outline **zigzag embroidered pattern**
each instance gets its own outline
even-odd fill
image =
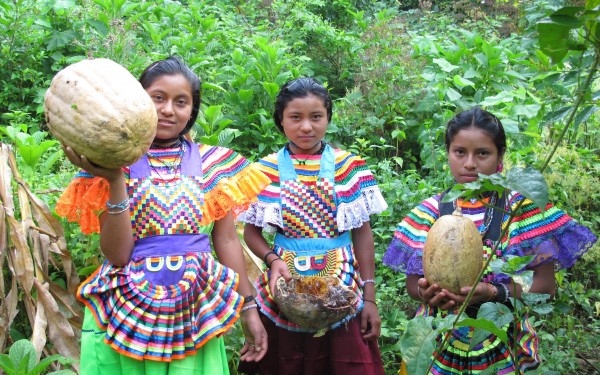
[[[177,182],[166,185],[154,185],[150,179],[145,179],[141,181],[133,181],[131,187],[134,195],[133,216],[132,220],[141,224],[136,227],[141,228],[136,235],[136,239],[156,235],[191,233],[198,233],[202,215],[202,209],[197,200],[203,201],[202,196],[196,196],[192,201],[191,197],[198,195],[197,191],[202,191],[202,182],[200,178],[192,176],[183,176]]]
[[[296,238],[330,238],[337,235],[335,220],[335,204],[333,201],[333,187],[328,181],[319,180],[310,190],[305,184],[294,181],[286,181],[282,186],[282,207],[284,226],[287,237]]]

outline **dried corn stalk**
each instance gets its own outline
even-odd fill
[[[0,143],[0,268],[5,269],[4,265],[6,261],[8,272],[8,286],[4,277],[0,277],[0,352],[3,352],[8,343],[10,328],[17,314],[26,314],[33,331],[31,339],[38,354],[38,360],[42,353],[47,355],[57,353],[74,360],[79,360],[79,340],[83,315],[81,306],[74,297],[74,293],[80,281],[66,245],[63,229],[60,221],[53,216],[52,212],[44,202],[33,194],[18,172],[14,155],[8,145]],[[67,289],[55,284],[48,275],[50,266],[65,273]],[[26,311],[17,311],[19,297]]]

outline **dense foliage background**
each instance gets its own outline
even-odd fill
[[[585,33],[555,16],[551,24],[548,17],[560,9],[570,16],[569,7],[586,5],[584,1],[541,0],[537,1],[464,0],[450,1],[299,0],[293,1],[259,0],[241,1],[10,0],[0,3],[0,139],[13,147],[20,176],[11,185],[26,186],[51,209],[75,171],[45,127],[42,106],[44,93],[55,73],[67,65],[85,58],[104,57],[117,61],[137,76],[149,62],[174,54],[181,56],[203,79],[203,107],[192,135],[197,141],[228,146],[253,159],[282,147],[284,140],[271,119],[274,98],[280,86],[290,78],[311,75],[326,83],[334,98],[334,117],[328,131],[328,141],[363,156],[376,176],[390,208],[372,221],[376,244],[378,299],[383,322],[380,344],[387,373],[396,373],[402,357],[398,342],[416,306],[405,293],[403,276],[383,266],[380,261],[397,223],[417,202],[453,184],[445,159],[442,135],[445,124],[457,111],[479,104],[499,116],[509,135],[506,167],[531,165],[544,171],[552,202],[600,235],[600,129],[596,113],[599,94],[596,76],[597,43]],[[539,331],[543,371],[555,370],[559,373],[591,373],[599,368],[600,326],[600,251],[598,243],[575,267],[557,274],[558,294],[547,313],[534,313],[534,324]],[[0,350],[22,338],[30,338],[38,321],[30,306],[40,295],[23,290],[15,296],[16,269],[2,264],[15,240],[10,236],[1,246],[0,321]],[[76,225],[61,221],[66,248],[79,278],[87,277],[101,261],[97,236],[83,236]],[[64,269],[66,256],[48,245],[50,262],[38,279],[68,289],[72,279]],[[67,299],[51,287],[57,314],[65,314],[77,334],[78,317]],[[242,338],[238,326],[226,337],[233,374]],[[43,354],[62,352],[56,336],[51,333]],[[566,39],[554,37],[557,25],[568,31]],[[22,219],[22,206],[16,205],[16,219]],[[64,263],[50,261],[59,254]],[[590,76],[591,88],[582,85]]]

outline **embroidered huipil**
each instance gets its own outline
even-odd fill
[[[493,196],[487,196],[481,201],[472,202],[468,201],[461,202],[462,214],[473,221],[480,231],[493,230],[499,235],[509,225],[506,235],[502,238],[491,239],[484,236],[484,258],[505,258],[510,255],[519,256],[535,255],[534,260],[525,268],[530,268],[548,262],[553,262],[556,268],[568,268],[593,245],[597,238],[587,228],[575,222],[566,213],[549,203],[544,213],[528,199],[514,190],[498,203],[505,211],[500,220],[494,220],[499,228],[487,228],[486,211]],[[438,354],[431,373],[440,374],[475,373],[496,363],[498,374],[513,373],[514,364],[506,347],[494,334],[473,347],[469,346],[474,332],[472,327],[462,327],[454,330],[447,349],[442,353]],[[408,275],[423,275],[422,256],[423,248],[428,231],[441,214],[440,194],[425,200],[410,212],[398,226],[383,258],[384,264],[396,270],[404,272]],[[505,326],[510,342],[517,345],[517,359],[521,370],[534,369],[539,365],[537,335],[527,316],[523,315],[521,320],[516,322],[516,335],[512,325]],[[495,273],[489,266],[483,277],[483,282],[509,283],[509,276]],[[444,316],[450,313],[421,304],[416,314],[418,316]],[[524,201],[519,212],[510,224],[508,224],[509,213],[514,210],[520,201]],[[501,239],[496,251],[492,254],[493,242]]]
[[[235,216],[244,211],[269,179],[240,155],[228,149],[184,142],[184,151],[179,175],[173,175],[166,179],[159,172],[159,165],[152,165],[146,156],[128,168],[123,168],[127,181],[134,248],[130,263],[123,267],[116,267],[106,261],[80,286],[77,297],[90,309],[99,327],[106,331],[105,342],[118,352],[133,358],[169,362],[192,354],[207,341],[224,333],[238,318],[243,298],[236,291],[239,280],[237,273],[221,264],[212,256],[209,237],[215,221],[225,216],[231,211]],[[98,231],[98,212],[102,211],[108,196],[108,185],[105,180],[82,172],[74,180],[60,199],[56,208],[57,213],[81,224],[84,232]],[[163,156],[168,157],[169,150],[163,150]]]
[[[301,162],[291,157],[285,148],[260,160],[259,164],[272,182],[239,219],[270,231],[276,231],[273,250],[285,261],[292,275],[305,276],[335,276],[355,291],[359,298],[358,312],[362,309],[362,285],[349,231],[369,221],[369,216],[383,211],[387,206],[373,177],[363,160],[348,152],[334,149],[327,145],[321,155],[311,155]],[[262,312],[278,325],[292,331],[305,332],[311,331],[288,320],[281,314],[268,289],[269,274],[265,272],[257,282],[258,295],[257,300]],[[329,328],[334,328],[353,317],[349,316]]]

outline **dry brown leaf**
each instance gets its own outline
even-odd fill
[[[47,279],[48,277],[48,261],[50,242],[49,237],[34,230],[29,232],[32,240],[32,249],[33,257],[37,266],[36,274],[38,278]],[[44,277],[40,277],[41,274]]]
[[[20,223],[13,217],[7,214],[6,218],[8,223],[11,246],[11,251],[8,252],[9,256],[9,263],[12,263],[12,269],[21,287],[26,294],[30,295],[33,284],[34,274],[34,268],[32,256]]]
[[[45,309],[48,328],[48,338],[58,352],[67,358],[79,361],[80,348],[79,347],[79,340],[69,322],[59,310],[58,305],[50,292],[48,283],[41,284],[36,278],[34,284],[38,292],[38,298],[42,303]]]
[[[55,299],[58,304],[60,310],[66,318],[67,318],[73,323],[80,328],[83,321],[83,305],[76,299],[74,295],[66,290],[61,286],[49,279],[45,280],[49,285],[49,291]]]
[[[6,229],[5,216],[5,212],[4,208],[2,204],[0,204],[0,270],[4,269],[3,265],[4,265],[5,258],[7,253]],[[0,277],[0,296],[4,296],[5,292],[4,277]]]
[[[45,309],[41,299],[38,299],[36,307],[36,316],[34,321],[32,325],[32,336],[30,340],[35,348],[37,355],[38,362],[40,358],[47,341],[46,331],[48,324],[46,317]]]
[[[15,278],[12,278],[11,288],[9,292],[5,296],[0,305],[0,352],[3,353],[6,346],[6,342],[9,336],[10,331],[10,327],[12,323],[18,312],[17,308],[18,298],[18,290]]]
[[[12,182],[12,174],[11,169],[8,165],[9,156],[11,152],[10,147],[5,144],[0,144],[0,197],[6,209],[10,214],[14,214],[14,206],[13,195],[11,186]]]
[[[60,253],[59,255],[62,263],[62,267],[56,267],[62,269],[66,276],[67,289],[70,293],[75,294],[80,284],[80,279],[69,252],[61,252],[56,242],[52,242],[50,245],[50,250],[54,253]]]

